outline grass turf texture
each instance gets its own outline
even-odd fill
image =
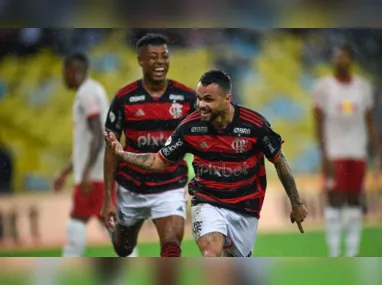
[[[327,249],[326,249],[324,232],[318,231],[316,232],[307,232],[303,234],[297,233],[273,234],[266,234],[258,235],[254,251],[254,257],[327,257]],[[363,230],[361,247],[360,248],[360,256],[366,257],[377,256],[382,256],[382,227],[367,228]],[[0,257],[59,257],[61,254],[61,248],[53,249],[23,250],[11,251],[0,251]],[[111,257],[115,256],[111,245],[103,246],[89,246],[86,253],[86,257]],[[140,257],[155,257],[159,256],[159,244],[155,243],[138,244],[139,253]],[[194,241],[192,240],[185,240],[182,244],[182,257],[201,257],[200,253]]]

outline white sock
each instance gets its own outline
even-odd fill
[[[362,216],[363,216],[361,207],[349,206],[344,209],[344,223],[346,230],[346,257],[354,257],[358,255],[359,246],[360,242],[362,227]]]
[[[54,285],[59,284],[59,277],[61,268],[60,267],[60,263],[61,259],[59,258],[36,258],[35,261],[35,267],[32,274],[32,280],[31,284],[34,285]]]
[[[328,206],[327,206],[324,213],[325,217],[326,240],[329,251],[329,256],[332,257],[336,257],[340,256],[341,234],[341,209]]]
[[[86,224],[85,222],[74,219],[70,219],[68,222],[67,227],[67,242],[63,249],[63,257],[80,257],[84,254],[86,246]]]

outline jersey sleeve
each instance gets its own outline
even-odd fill
[[[367,109],[373,109],[374,105],[374,92],[373,87],[370,83],[366,83],[365,92],[365,102]]]
[[[179,125],[173,133],[168,139],[164,147],[162,147],[160,151],[158,153],[162,160],[166,162],[175,163],[183,158],[186,153],[186,144],[184,139],[183,130],[183,126]]]
[[[110,131],[117,134],[121,135],[123,130],[123,123],[124,117],[123,110],[123,106],[120,100],[118,100],[117,96],[116,96],[111,103],[107,116],[105,124],[105,128]]]
[[[101,103],[98,96],[97,95],[98,90],[95,88],[85,88],[87,89],[81,91],[79,95],[78,100],[80,101],[80,105],[84,111],[87,118],[89,118],[97,116],[101,114],[102,106],[101,108]]]
[[[325,90],[324,81],[322,80],[318,80],[314,85],[312,89],[313,101],[313,102],[315,106],[321,108],[319,109],[324,109],[325,107],[326,96],[325,95]]]
[[[271,162],[278,158],[279,154],[280,155],[283,142],[284,142],[280,135],[273,130],[269,122],[265,120],[260,130],[260,137],[259,135],[260,145],[262,150],[266,158]]]

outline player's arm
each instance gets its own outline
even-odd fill
[[[379,165],[381,164],[381,153],[380,148],[378,131],[374,118],[373,113],[373,109],[369,108],[366,113],[366,119],[368,132],[370,144],[372,148],[375,158],[376,158]]]
[[[302,201],[299,195],[293,174],[288,162],[283,152],[281,151],[279,155],[274,159],[272,161],[274,165],[277,172],[279,178],[290,200],[292,207],[302,205]]]
[[[155,171],[162,171],[166,167],[166,163],[160,157],[160,153],[141,153],[137,154],[137,153],[128,152],[124,151],[119,141],[112,132],[104,132],[104,137],[107,144],[108,149],[108,153],[115,154],[116,157],[120,157],[123,160],[131,164],[144,170]]]
[[[182,126],[180,124],[171,136],[170,136],[165,145],[159,152],[155,153],[146,153],[140,154],[128,152],[123,151],[123,148],[115,137],[113,133],[108,132],[104,132],[104,137],[108,147],[112,153],[133,165],[142,169],[152,171],[160,172],[167,166],[178,161],[178,160],[182,159],[186,152],[186,148],[185,144],[183,140],[182,130]]]
[[[107,204],[112,202],[113,192],[114,188],[116,171],[117,167],[118,159],[110,149],[106,146],[104,157],[104,203]],[[124,121],[123,106],[116,96],[111,103],[107,116],[105,124],[105,127],[108,131],[113,133],[117,141],[119,142],[122,134]]]
[[[92,139],[90,144],[90,148],[89,152],[88,159],[85,165],[84,173],[89,173],[92,168],[96,162],[99,155],[101,151],[102,145],[102,126],[100,116],[99,114],[95,114],[97,115],[92,115],[88,117],[87,121],[88,125],[88,127],[92,135]]]
[[[323,111],[319,106],[315,105],[313,108],[313,113],[315,125],[315,132],[319,147],[320,150],[323,157],[327,157],[326,154],[326,152],[324,140],[324,123],[323,125],[325,115]]]
[[[302,233],[304,232],[303,228],[301,224],[304,220],[307,215],[307,211],[301,200],[291,168],[284,154],[281,149],[283,141],[280,135],[273,131],[269,123],[265,121],[260,131],[260,141],[262,146],[262,150],[264,154],[269,161],[273,163],[276,170],[279,178],[291,203],[292,209],[290,218],[292,223],[297,222],[299,229]]]

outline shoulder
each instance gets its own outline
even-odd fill
[[[361,85],[362,87],[371,88],[372,88],[372,82],[367,79],[361,76],[357,76],[359,75],[355,76],[354,75],[354,79],[357,85]]]
[[[239,118],[241,122],[251,127],[252,128],[261,128],[264,126],[270,126],[270,124],[266,118],[263,115],[256,111],[245,107],[239,106],[238,105],[239,111]]]
[[[187,128],[193,126],[194,126],[199,123],[200,123],[200,112],[197,110],[190,114],[185,118],[182,120],[178,126],[179,127],[183,128]]]
[[[313,85],[314,89],[325,87],[334,83],[335,81],[334,77],[329,75],[328,76],[324,76],[317,79],[316,80]]]
[[[175,93],[170,94],[170,97],[170,101],[171,99],[183,101],[195,101],[196,99],[196,93],[194,89],[183,84],[175,80],[171,80],[172,91]],[[173,98],[171,98],[171,97],[175,97]]]
[[[138,80],[131,82],[120,88],[116,93],[115,97],[116,99],[120,99],[126,97],[128,97],[132,95],[136,95],[136,91],[138,90],[139,86]]]
[[[77,91],[77,96],[82,97],[95,96],[93,95],[97,94],[105,93],[105,90],[102,84],[95,80],[89,78],[81,85]]]

